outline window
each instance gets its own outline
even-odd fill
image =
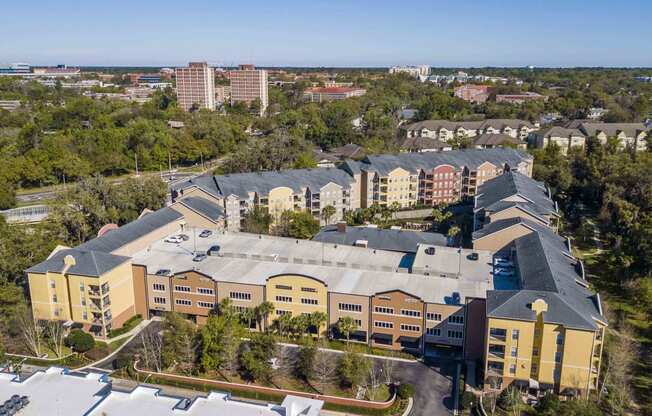
[[[533,347],[533,356],[537,356],[539,355],[539,351],[538,347]]]
[[[311,305],[318,305],[318,301],[317,299],[307,298],[301,298],[301,302],[302,304]]]
[[[439,328],[435,328],[434,327],[430,328],[426,328],[428,329],[426,331],[427,335],[436,336],[441,336],[441,331]]]
[[[88,314],[85,310],[84,312],[83,310],[82,315],[83,320],[88,320]]]
[[[419,317],[421,316],[421,312],[416,310],[405,309],[401,309],[401,315],[413,317]]]
[[[390,307],[386,307],[376,306],[374,309],[376,313],[389,314],[394,314],[394,309]]]
[[[440,313],[432,313],[428,312],[427,314],[426,312],[426,319],[432,321],[441,321],[442,317]]]
[[[214,290],[211,288],[197,288],[197,292],[200,294],[205,295],[214,295]]]
[[[535,338],[539,338],[541,336],[541,332],[540,328],[535,328],[534,335]]]
[[[277,295],[274,299],[278,302],[288,303],[292,303],[292,297],[287,296],[283,296]]]
[[[517,347],[511,347],[511,357],[517,357]]]
[[[244,300],[248,301],[251,300],[251,294],[247,292],[230,292],[229,294],[229,298],[235,300]]]
[[[192,291],[190,286],[187,286],[175,285],[174,288],[175,291],[180,292],[190,293]]]
[[[400,328],[402,331],[415,332],[421,332],[421,330],[420,326],[416,325],[404,324],[400,324]]]
[[[556,344],[559,345],[563,345],[564,338],[562,333],[557,333],[556,340]]]
[[[512,339],[514,340],[518,340],[519,336],[519,330],[517,329],[513,329],[512,332]]]
[[[452,324],[461,325],[464,323],[464,317],[460,315],[452,315],[448,317],[448,323]]]
[[[316,288],[302,287],[301,290],[301,291],[305,292],[314,293],[318,292]]]
[[[159,304],[166,304],[166,298],[162,297],[154,297],[153,299],[154,303]]]
[[[213,309],[215,306],[215,304],[211,302],[199,301],[197,301],[197,306],[201,308]]]
[[[393,323],[384,321],[374,321],[374,327],[379,328],[392,329],[393,327]]]
[[[165,285],[160,283],[154,283],[153,286],[152,285],[154,291],[165,291]]]
[[[82,297],[81,300],[81,304],[82,306],[86,306],[86,298]]]
[[[176,305],[185,306],[190,306],[192,305],[192,301],[187,299],[175,299],[175,303]]]
[[[506,330],[501,328],[490,328],[490,337],[500,340],[504,341],[506,336]]]
[[[286,310],[276,309],[275,312],[276,315],[279,316],[284,315],[291,314],[291,312]]]
[[[463,338],[463,334],[462,331],[458,331],[448,330],[447,332],[448,338],[460,339]]]
[[[58,295],[54,294],[52,296],[52,301],[53,303],[57,303],[58,299],[57,301],[57,296]]]
[[[52,289],[56,288],[56,284],[55,280],[50,280],[50,288],[54,288]]]
[[[292,286],[282,285],[276,285],[275,287],[276,289],[285,290],[292,290]]]
[[[54,310],[54,314],[56,317],[60,316],[60,311],[58,308]]]
[[[516,364],[511,364],[509,368],[509,373],[513,375],[516,374]]]
[[[561,352],[555,352],[555,361],[556,363],[560,363],[561,361]]]
[[[538,370],[538,365],[535,363],[533,363],[531,367],[531,372],[532,374],[536,374]]]
[[[362,305],[358,304],[340,303],[338,305],[338,309],[339,311],[343,311],[361,313],[362,311]]]
[[[82,294],[85,290],[85,286],[83,282],[82,281],[79,285],[79,289],[81,293],[82,291]]]

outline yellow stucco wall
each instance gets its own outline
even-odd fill
[[[278,221],[282,213],[287,210],[294,211],[294,198],[292,189],[285,187],[279,187],[271,190],[268,195],[268,211],[274,220]]]
[[[289,274],[291,275],[280,275],[271,277],[267,280],[266,289],[266,296],[267,300],[273,303],[276,310],[288,311],[294,316],[298,316],[304,313],[309,314],[313,312],[320,312],[327,313],[327,303],[328,297],[327,286],[322,282],[316,279],[306,276]],[[303,303],[301,299],[313,299],[318,302],[315,304],[311,304]],[[277,297],[287,297],[291,298],[291,302],[277,300]],[[320,333],[326,329],[327,322],[320,328]],[[278,316],[275,311],[272,321]]]

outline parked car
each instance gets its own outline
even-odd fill
[[[505,267],[512,267],[513,265],[514,264],[510,261],[506,259],[502,258],[496,258],[494,259],[494,263],[496,266]]]
[[[203,230],[199,235],[200,238],[206,238],[212,235],[212,231],[208,230]]]
[[[210,247],[209,248],[207,251],[207,255],[213,256],[218,254],[220,250],[220,246],[218,245],[214,245]]]
[[[510,270],[502,268],[495,268],[494,271],[494,275],[511,276],[513,276],[514,275],[513,270]]]
[[[169,269],[159,269],[155,274],[158,276],[171,276],[172,274],[171,270]]]
[[[175,236],[170,236],[164,239],[164,242],[177,244],[182,242],[183,241],[181,237],[179,236],[173,235]]]
[[[178,237],[180,237],[183,241],[187,241],[191,238],[186,234],[179,234]]]
[[[195,262],[200,262],[206,259],[207,258],[207,254],[205,253],[195,253],[193,260]]]

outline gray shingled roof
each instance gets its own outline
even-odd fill
[[[577,128],[566,128],[558,126],[554,126],[549,128],[540,130],[533,132],[533,134],[539,137],[549,138],[554,137],[562,137],[566,138],[571,137],[585,137],[585,134]]]
[[[177,202],[215,222],[220,220],[224,215],[224,209],[220,206],[204,198],[194,196],[190,196],[182,199]]]
[[[182,217],[182,214],[169,207],[166,207],[147,214],[136,220],[108,232],[102,236],[89,241],[78,246],[77,249],[87,251],[97,251],[109,253],[165,225]]]
[[[642,132],[647,131],[647,129],[643,123],[582,123],[579,128],[588,136],[596,136],[599,132],[603,132],[608,136],[615,136],[621,131],[625,133],[627,137],[635,137]]]
[[[72,255],[75,260],[75,264],[68,269],[67,273],[75,275],[92,276],[98,277],[120,265],[130,260],[130,258],[97,251],[81,250],[77,248],[71,249],[64,249],[57,252],[51,257],[44,261],[26,270],[27,273],[42,273],[51,272],[60,273],[65,269],[64,258],[68,255]]]
[[[483,227],[472,234],[472,239],[475,240],[492,234],[508,228],[518,224],[526,226],[534,231],[546,234],[551,238],[556,238],[561,240],[559,241],[566,241],[564,238],[554,233],[554,231],[548,227],[537,222],[521,217],[511,217],[513,218],[501,219],[487,224]]]
[[[487,291],[487,316],[513,319],[534,320],[534,315],[530,305],[537,299],[543,299],[548,305],[548,311],[544,313],[544,322],[561,324],[568,327],[592,330],[597,328],[594,319],[605,321],[601,314],[597,296],[587,289],[588,283],[581,277],[579,262],[568,252],[568,248],[561,239],[553,234],[535,232],[515,239],[516,261],[520,283],[520,291]]]
[[[515,129],[525,126],[529,128],[533,128],[533,125],[528,121],[516,119],[485,119],[487,120],[475,121],[460,121],[462,122],[445,120],[426,120],[411,124],[406,127],[407,130],[420,130],[424,128],[434,131],[444,128],[447,130],[452,131],[456,130],[461,127],[466,129],[477,130],[484,130],[490,127],[501,130],[506,126]]]
[[[254,192],[260,195],[267,195],[270,190],[279,187],[286,187],[290,188],[295,192],[299,192],[305,187],[310,188],[313,192],[317,192],[324,186],[331,182],[346,187],[350,185],[353,179],[348,173],[341,169],[337,168],[321,168],[317,169],[298,169],[223,175],[213,177],[216,183],[219,191],[222,196],[236,195],[244,198],[248,197],[249,192]]]
[[[336,224],[322,228],[318,234],[313,237],[313,240],[321,242],[348,245],[354,245],[357,240],[367,240],[369,248],[410,253],[416,253],[418,244],[424,244],[440,246],[447,246],[447,239],[443,234],[426,232],[420,232],[404,230],[392,230],[369,227],[353,227],[347,226],[345,232],[338,232]]]
[[[526,143],[519,139],[506,134],[492,134],[484,133],[474,138],[473,143],[476,145],[497,145],[506,144],[521,145]]]
[[[557,215],[557,209],[555,204],[549,196],[548,191],[544,184],[517,172],[510,171],[484,182],[478,189],[478,195],[475,202],[475,211],[482,209],[491,212],[496,212],[514,206],[518,206],[537,215]],[[527,202],[509,201],[504,200],[515,196],[519,196],[529,201]]]

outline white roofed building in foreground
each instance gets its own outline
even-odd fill
[[[206,396],[193,399],[164,395],[160,389],[144,386],[138,386],[130,391],[114,390],[106,375],[94,373],[74,373],[62,368],[52,367],[44,371],[38,371],[22,380],[10,373],[0,373],[0,404],[14,396],[27,396],[23,406],[17,414],[24,416],[112,416],[135,415],[160,416],[174,415],[191,416],[211,416],[218,415],[241,416],[318,416],[323,405],[323,401],[288,395],[281,404],[260,404],[232,399],[228,393],[212,392]]]

